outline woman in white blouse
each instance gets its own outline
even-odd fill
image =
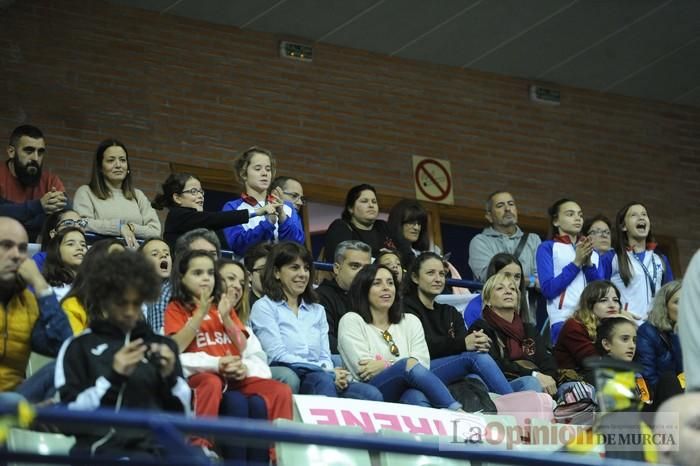
[[[107,236],[123,236],[130,247],[137,247],[136,238],[158,237],[161,233],[161,226],[158,217],[149,200],[142,191],[133,187],[126,146],[114,139],[109,139],[99,143],[93,163],[90,184],[79,187],[74,196],[74,209],[83,217],[87,219],[87,231]]]
[[[338,348],[344,363],[354,378],[370,384],[379,389],[385,401],[460,410],[462,405],[454,399],[444,384],[429,370],[430,358],[421,323],[415,315],[402,314],[396,298],[395,276],[386,266],[375,263],[366,266],[357,274],[350,288],[350,294],[353,312],[349,312],[342,317],[339,324]]]

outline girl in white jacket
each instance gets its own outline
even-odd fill
[[[621,292],[621,301],[623,309],[629,311],[645,321],[655,296],[662,286],[674,279],[668,259],[663,255],[655,251],[656,243],[652,230],[652,224],[646,208],[642,203],[632,202],[623,207],[616,215],[613,248],[604,255],[601,261],[605,277],[613,282]]]

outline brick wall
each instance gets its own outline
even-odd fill
[[[151,196],[167,173],[169,161],[218,168],[230,164],[236,151],[255,143],[270,148],[279,158],[279,172],[295,174],[306,182],[345,189],[356,182],[369,182],[388,195],[414,197],[410,157],[415,154],[449,159],[452,164],[456,205],[479,209],[487,193],[504,185],[516,195],[522,215],[543,217],[546,207],[562,195],[577,199],[587,213],[602,212],[610,216],[628,200],[639,199],[648,204],[656,232],[676,237],[683,265],[700,244],[700,109],[563,87],[561,107],[536,105],[527,100],[528,81],[389,57],[322,44],[317,45],[311,65],[277,58],[277,37],[89,0],[22,0],[0,12],[0,126],[8,134],[19,123],[30,122],[44,129],[50,152],[46,164],[61,176],[71,193],[88,179],[94,148],[101,139],[113,135],[127,143],[137,186]]]

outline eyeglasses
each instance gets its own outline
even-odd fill
[[[382,336],[389,346],[390,351],[395,357],[399,357],[400,353],[398,347],[395,343],[392,336],[389,332],[390,331],[386,330],[382,332]]]
[[[203,196],[204,195],[204,191],[201,189],[196,188],[192,188],[190,189],[181,191],[180,194],[189,194],[193,196],[195,196],[198,194]]]
[[[289,192],[283,191],[283,194],[291,198],[293,203],[294,202],[300,201],[302,205],[306,205],[307,200],[306,197],[305,197],[298,193],[294,192]]]
[[[599,236],[604,238],[608,238],[612,235],[611,234],[610,230],[592,229],[587,233],[591,236]]]
[[[84,229],[87,227],[88,222],[86,218],[81,218],[77,220],[70,219],[66,219],[59,221],[56,225],[56,229],[58,230],[66,228],[74,227],[78,227]]]
[[[252,269],[252,273],[262,273],[265,267],[264,266],[262,267],[254,268]]]

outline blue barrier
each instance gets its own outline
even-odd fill
[[[124,410],[119,413],[103,410],[89,412],[69,410],[63,407],[37,409],[36,422],[61,426],[87,425],[92,426],[116,426],[122,428],[149,430],[162,442],[166,449],[166,459],[160,463],[147,460],[129,463],[148,465],[165,464],[172,465],[219,464],[223,463],[210,463],[208,459],[194,454],[194,450],[187,448],[182,433],[194,433],[230,439],[236,438],[247,440],[322,445],[373,451],[381,451],[417,455],[424,455],[516,465],[561,466],[590,466],[599,465],[640,466],[646,463],[560,453],[548,453],[503,451],[472,444],[461,446],[459,450],[442,450],[439,445],[369,434],[339,433],[325,431],[320,427],[312,433],[306,429],[302,431],[292,426],[276,426],[266,421],[228,418],[221,418],[214,420],[197,419],[146,411]],[[95,459],[83,457],[70,457],[51,455],[38,455],[23,453],[0,451],[0,460],[82,465],[94,464]],[[99,464],[105,466],[119,463],[118,461],[100,457]],[[6,415],[10,410],[3,409],[0,414]]]

